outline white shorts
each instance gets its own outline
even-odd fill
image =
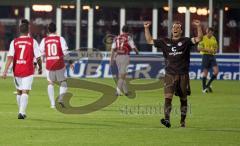
[[[118,72],[119,74],[123,74],[127,73],[127,68],[129,64],[130,60],[130,59],[129,55],[117,55],[116,58],[116,63],[118,68]]]
[[[61,82],[62,81],[66,80],[65,73],[65,67],[62,69],[53,71],[47,70],[46,71],[47,80],[50,81],[54,82],[55,81]]]
[[[33,80],[33,75],[29,75],[31,76],[23,77],[14,77],[14,81],[16,88],[16,89],[21,90],[31,90],[31,88]]]

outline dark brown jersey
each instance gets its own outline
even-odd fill
[[[177,75],[186,74],[189,72],[190,54],[190,50],[194,44],[193,44],[191,39],[189,38],[183,37],[178,40],[174,40],[167,38],[160,39],[154,40],[154,46],[161,50],[162,50],[164,58],[165,58],[165,65],[166,65],[165,69],[167,74]]]

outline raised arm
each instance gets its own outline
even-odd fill
[[[145,36],[147,43],[148,44],[153,44],[154,43],[150,32],[149,27],[151,24],[150,22],[146,21],[144,22]]]
[[[195,25],[197,29],[197,37],[194,37],[195,42],[193,43],[197,43],[201,41],[202,40],[203,34],[200,21],[198,20],[193,20],[193,25]]]

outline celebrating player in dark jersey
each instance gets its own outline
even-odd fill
[[[153,40],[149,30],[150,22],[144,22],[145,34],[146,39],[148,44],[152,44],[159,49],[161,49],[163,53],[165,59],[165,63],[166,67],[165,66],[166,74],[164,80],[164,93],[165,99],[164,110],[165,118],[161,119],[161,123],[167,127],[171,127],[170,120],[170,114],[172,106],[172,102],[173,94],[180,97],[181,107],[180,106],[181,112],[181,122],[180,120],[181,127],[185,127],[185,122],[187,111],[187,95],[190,95],[190,89],[189,78],[188,71],[189,73],[190,54],[190,50],[192,46],[201,41],[203,35],[201,27],[199,20],[194,20],[192,24],[196,26],[198,34],[197,37],[190,38],[182,37],[182,32],[183,32],[182,28],[181,23],[175,22],[172,27],[172,38],[162,38]]]

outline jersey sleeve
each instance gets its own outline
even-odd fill
[[[8,53],[7,57],[8,56],[14,56],[15,51],[14,50],[14,41],[15,40],[11,41],[10,46]]]
[[[36,40],[34,38],[33,42],[34,56],[36,58],[41,57],[41,52],[40,54],[39,46]]]
[[[162,39],[154,39],[153,42],[154,47],[159,48],[163,48],[163,44],[164,44]]]
[[[45,55],[45,38],[43,38],[40,44],[39,49],[41,54],[44,55]]]
[[[128,42],[130,46],[132,49],[137,47],[135,45],[135,44],[132,37],[129,36],[128,38]]]
[[[68,53],[68,47],[66,42],[64,38],[62,37],[60,37],[60,39],[62,50],[64,55],[67,55]]]

